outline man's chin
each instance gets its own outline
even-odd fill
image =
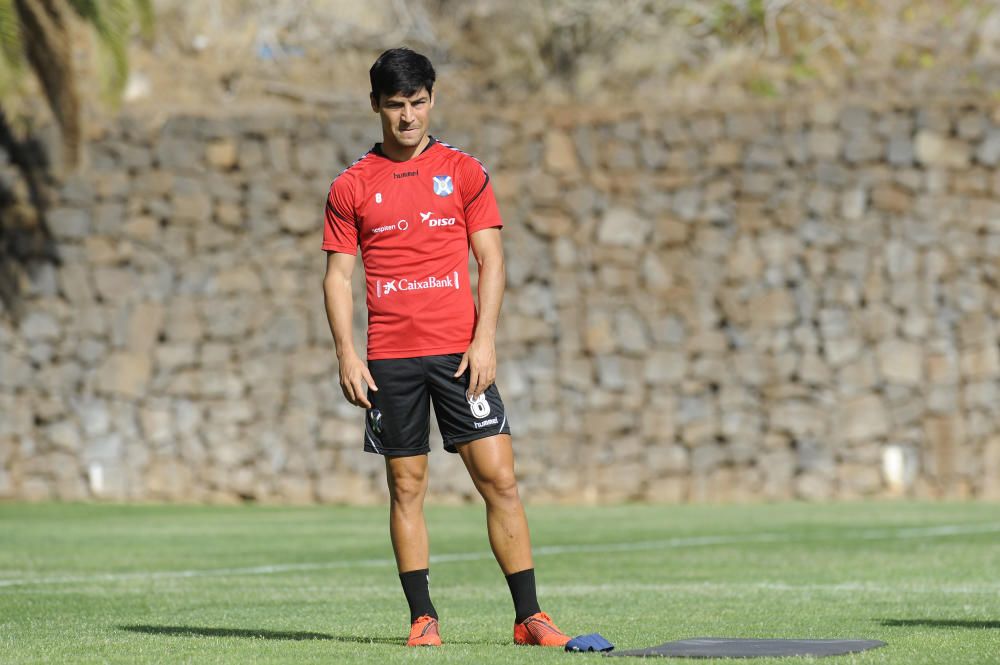
[[[397,141],[401,146],[412,147],[418,145],[425,135],[421,133],[413,133],[412,135],[406,134],[397,135]]]

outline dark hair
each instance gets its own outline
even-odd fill
[[[403,47],[386,50],[377,59],[370,69],[371,93],[376,103],[381,99],[381,95],[391,96],[400,93],[406,96],[411,96],[421,88],[425,88],[431,94],[436,75],[433,66],[427,57],[407,48]]]

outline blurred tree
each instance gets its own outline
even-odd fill
[[[116,99],[124,89],[128,76],[127,46],[133,27],[137,22],[143,36],[150,40],[153,29],[153,12],[151,0],[0,0],[0,98],[21,94],[19,83],[26,64],[38,79],[48,104],[61,130],[65,164],[71,168],[78,165],[82,138],[80,100],[77,90],[73,62],[73,38],[71,21],[74,14],[94,31],[103,65],[100,69],[107,99]]]
[[[25,84],[25,72],[33,73],[61,131],[63,163],[68,170],[79,166],[82,140],[81,100],[77,91],[74,64],[74,45],[82,33],[75,27],[82,25],[95,36],[99,60],[98,75],[102,81],[105,100],[118,100],[128,79],[127,47],[136,22],[147,41],[152,37],[153,16],[151,0],[0,0],[0,148],[14,170],[13,178],[0,178],[0,305],[0,314],[6,313],[18,320],[21,314],[21,295],[34,274],[49,264],[59,264],[58,253],[46,223],[47,194],[53,175],[43,144],[29,132],[14,131],[24,110],[34,111],[30,89]]]

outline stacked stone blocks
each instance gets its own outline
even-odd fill
[[[523,494],[534,501],[715,501],[850,498],[899,495],[1000,498],[1000,113],[977,101],[925,99],[762,104],[754,107],[594,112],[555,108],[529,115],[455,112],[440,118],[442,138],[479,156],[489,167],[505,221],[508,288],[498,337],[499,383],[513,422]],[[322,300],[323,253],[319,250],[324,198],[331,179],[371,145],[378,125],[366,116],[262,113],[251,117],[175,117],[158,127],[123,117],[89,145],[89,167],[63,182],[45,216],[60,259],[34,269],[20,320],[5,311],[0,324],[0,496],[33,499],[378,503],[386,498],[381,459],[361,452],[362,412],[343,401]],[[475,494],[459,461],[435,449],[431,493],[437,501],[462,501]],[[886,461],[903,459],[900,478]],[[354,292],[363,293],[360,262]],[[359,298],[357,340],[364,331]]]

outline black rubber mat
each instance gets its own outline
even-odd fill
[[[883,646],[887,643],[876,640],[807,640],[785,639],[743,639],[702,637],[669,642],[655,647],[611,652],[605,655],[611,657],[626,656],[651,657],[733,658],[776,657],[797,656],[830,656],[854,653]]]

